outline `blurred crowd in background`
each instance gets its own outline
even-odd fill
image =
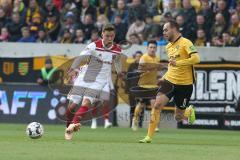
[[[175,19],[180,26],[180,30],[183,36],[193,41],[196,46],[240,46],[240,24],[239,20],[240,14],[240,0],[0,0],[0,41],[5,42],[25,42],[48,43],[79,43],[86,44],[101,38],[101,29],[104,24],[111,23],[116,27],[116,36],[115,41],[118,43],[127,40],[134,44],[142,44],[150,39],[154,39],[158,41],[158,45],[162,45],[166,44],[162,34],[162,28],[164,23],[170,19]]]

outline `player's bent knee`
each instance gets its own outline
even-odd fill
[[[155,105],[151,108],[153,109],[157,110],[156,109],[160,110],[160,107],[156,105]]]
[[[70,111],[75,110],[75,109],[77,106],[77,104],[75,103],[70,103],[68,107],[69,112]]]
[[[153,107],[156,109],[162,109],[164,107],[162,103],[156,102]]]
[[[141,104],[138,106],[142,109],[147,107],[148,106],[144,103],[142,104]]]
[[[90,106],[91,105],[91,101],[88,99],[84,99],[82,103],[83,106]]]

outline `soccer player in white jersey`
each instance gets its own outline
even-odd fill
[[[91,43],[81,52],[79,57],[75,58],[75,59],[69,71],[69,76],[76,75],[76,69],[79,67],[80,63],[87,59],[88,63],[86,69],[83,70],[84,74],[81,74],[75,79],[73,87],[68,96],[71,102],[68,107],[66,112],[67,122],[67,127],[65,131],[65,140],[71,140],[74,132],[79,130],[81,125],[80,122],[86,115],[90,108],[93,103],[97,100],[109,101],[110,95],[110,90],[113,89],[112,76],[112,65],[113,63],[118,74],[122,76],[122,68],[120,58],[122,54],[120,46],[114,43],[113,41],[115,37],[115,30],[114,25],[108,24],[103,27],[102,34],[102,39]],[[75,108],[81,104],[80,108],[73,114]]]
[[[110,101],[104,102],[100,99],[101,100],[96,101],[98,100],[95,101],[92,107],[92,120],[91,129],[96,129],[97,127],[97,119],[100,115],[101,116],[104,118],[104,129],[112,127],[112,123],[109,121],[110,107],[108,103]],[[73,84],[77,77],[84,77],[86,69],[87,69],[87,64],[80,66],[77,70],[76,68],[77,75],[74,75],[71,79],[71,83]],[[68,126],[71,122],[73,120],[73,116],[67,121],[69,121],[67,125]],[[67,98],[71,99],[69,94],[69,97]],[[99,113],[99,109],[100,111],[102,113]]]

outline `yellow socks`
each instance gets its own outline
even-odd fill
[[[142,111],[142,109],[141,104],[137,104],[137,105],[134,111],[133,121],[134,121],[138,123],[139,122],[139,118]]]
[[[151,138],[152,138],[154,133],[155,133],[155,129],[158,124],[160,120],[160,109],[152,108],[151,113],[150,121],[148,129],[148,133],[147,136]]]

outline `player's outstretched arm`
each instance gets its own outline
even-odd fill
[[[94,56],[95,54],[95,50],[96,46],[95,43],[91,43],[82,51],[81,52],[79,56],[75,58],[72,64],[71,69],[77,69],[81,63],[82,62],[86,60],[91,56]]]
[[[200,63],[200,57],[198,53],[194,53],[189,56],[191,57],[183,60],[176,61],[176,66],[189,66]]]
[[[79,68],[79,66],[81,63],[82,62],[86,60],[88,57],[89,59],[89,55],[81,55],[77,57],[76,57],[73,62],[71,66],[71,70],[72,68],[73,70]]]

